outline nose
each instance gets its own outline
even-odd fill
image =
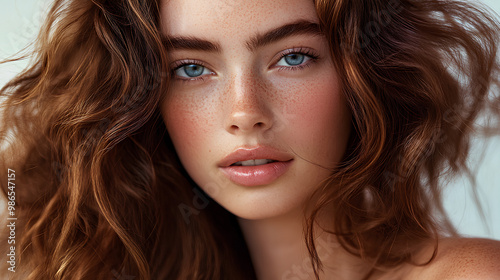
[[[229,101],[229,114],[226,118],[225,127],[228,132],[235,135],[242,134],[262,133],[272,127],[272,113],[270,109],[270,104],[266,101],[267,92],[265,84],[263,81],[254,75],[241,73],[242,74],[235,74],[232,78],[226,95]]]

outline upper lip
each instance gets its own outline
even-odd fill
[[[219,167],[227,167],[237,162],[250,160],[261,159],[268,159],[276,161],[288,161],[294,158],[285,152],[275,148],[267,146],[260,145],[253,147],[242,147],[238,148],[234,151],[221,160],[218,164]]]

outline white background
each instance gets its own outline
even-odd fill
[[[448,184],[444,193],[444,204],[453,222],[463,235],[500,239],[500,136],[489,140],[478,139],[473,149],[471,160],[477,179],[478,186],[477,191],[479,200],[485,213],[485,222],[481,219],[472,197],[472,188],[470,182],[465,178],[459,178]],[[0,61],[14,54],[22,49],[35,38],[43,19],[45,12],[48,8],[50,1],[46,0],[0,0]],[[25,67],[26,61],[0,65],[0,86],[2,86],[17,73]],[[500,0],[482,0],[486,4],[494,9],[500,15]],[[4,208],[1,202],[0,207]]]

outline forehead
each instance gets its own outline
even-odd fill
[[[161,27],[163,33],[172,36],[218,37],[216,38],[236,39],[239,37],[247,37],[253,35],[257,32],[264,32],[271,28],[302,19],[314,22],[318,22],[313,0],[192,0],[161,0]]]

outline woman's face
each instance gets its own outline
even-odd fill
[[[344,154],[350,131],[350,113],[341,94],[338,78],[331,60],[327,41],[319,31],[317,14],[311,0],[165,0],[161,6],[162,32],[172,43],[167,47],[173,76],[168,96],[160,108],[168,131],[183,165],[194,181],[218,203],[237,216],[248,219],[260,219],[284,214],[303,206],[308,197],[331,172]]]

